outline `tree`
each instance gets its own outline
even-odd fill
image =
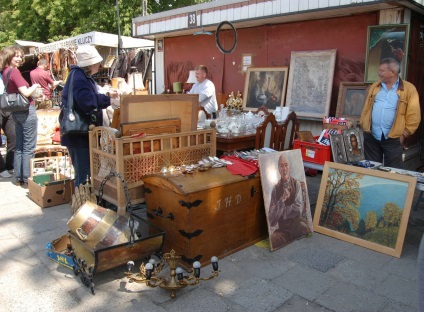
[[[397,204],[393,203],[386,203],[383,210],[383,214],[382,217],[386,226],[399,226],[402,216],[402,210]]]
[[[358,225],[360,215],[358,210],[361,198],[361,193],[358,188],[360,186],[359,181],[364,175],[351,172],[347,172],[342,170],[334,170],[329,174],[327,182],[326,191],[324,197],[323,213],[321,215],[320,225],[332,225],[332,227],[338,227],[332,221],[333,215],[340,215],[344,220],[348,220],[355,231]]]
[[[377,227],[377,215],[375,211],[368,211],[366,215],[365,221],[365,225],[366,229],[367,232],[372,231]]]
[[[49,43],[87,32],[96,31],[117,34],[116,0],[10,0],[0,0],[0,21],[0,48],[12,45],[16,39]],[[132,24],[132,19],[141,15],[141,0],[119,0],[120,25],[122,35],[131,36]],[[210,1],[208,0],[148,0],[148,13],[150,14]]]

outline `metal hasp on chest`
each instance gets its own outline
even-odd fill
[[[182,257],[180,264],[188,269],[194,261],[199,261],[203,265],[209,264],[211,256],[215,255],[221,258],[253,244],[267,237],[267,226],[261,184],[259,175],[250,178],[232,174],[225,167],[216,168],[203,172],[176,176],[160,174],[155,174],[144,178],[147,209],[147,215],[151,223],[165,231],[164,253],[173,249],[179,251]]]

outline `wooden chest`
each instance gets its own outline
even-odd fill
[[[226,168],[216,168],[204,172],[175,176],[160,174],[151,175],[144,179],[147,210],[147,215],[151,223],[157,226],[165,231],[165,237],[164,252],[168,252],[173,248],[183,261],[182,266],[189,267],[195,260],[200,261],[202,265],[210,264],[210,258],[215,255],[222,258],[257,242],[261,240],[267,236],[267,227],[260,179],[259,175],[249,178],[230,174]]]

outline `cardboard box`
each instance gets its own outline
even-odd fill
[[[317,143],[313,143],[296,140],[294,142],[293,149],[301,149],[301,152],[303,161],[319,164],[323,164],[327,161],[330,161],[332,158],[331,146],[322,145]],[[314,139],[318,139],[318,137],[314,137]]]
[[[33,177],[28,179],[28,183],[29,197],[42,208],[46,208],[71,202],[71,195],[74,188],[74,181],[63,176],[62,175],[61,179],[55,179],[54,181],[46,182],[46,185],[40,185],[33,181]]]

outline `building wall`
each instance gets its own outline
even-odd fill
[[[209,77],[215,84],[217,93],[236,93],[239,89],[243,94],[245,81],[245,74],[242,70],[242,56],[248,54],[252,56],[253,67],[274,67],[289,66],[291,51],[305,51],[337,49],[336,65],[332,91],[330,115],[335,115],[339,85],[340,81],[363,82],[366,52],[367,26],[378,24],[378,13],[372,13],[355,16],[281,24],[260,26],[260,27],[238,29],[238,42],[235,51],[229,54],[224,54],[220,52],[215,43],[215,36],[202,35],[165,38],[164,49],[165,87],[172,91],[172,83],[178,81],[183,82],[187,80],[189,71],[199,64],[205,64],[209,70]],[[183,89],[188,90],[192,85],[183,84]],[[230,39],[230,31],[226,37],[223,42]]]

